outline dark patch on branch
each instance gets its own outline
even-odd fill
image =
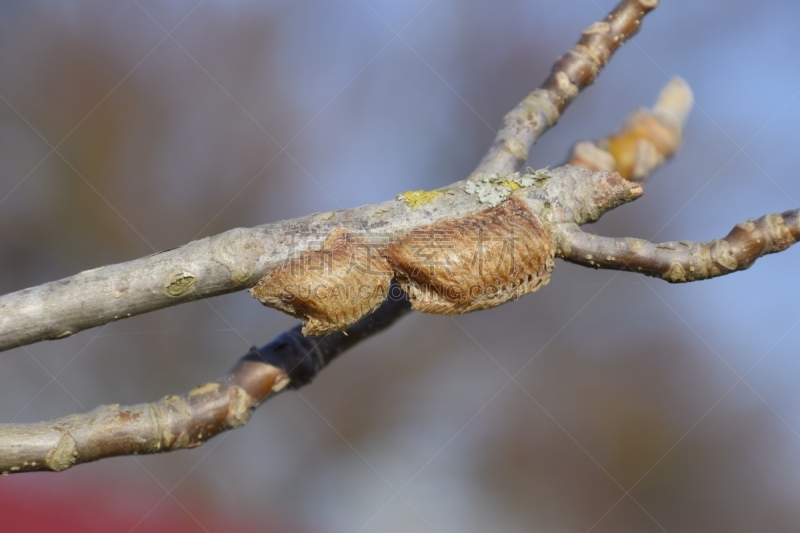
[[[402,291],[392,290],[394,297],[385,301],[376,312],[353,325],[346,334],[342,332],[323,337],[307,337],[302,334],[299,326],[282,334],[265,346],[253,349],[236,363],[229,372],[217,380],[200,386],[183,395],[170,395],[156,402],[129,406],[112,405],[99,407],[87,413],[73,415],[46,422],[27,424],[0,424],[0,474],[6,474],[31,471],[63,471],[74,465],[120,455],[160,453],[199,446],[220,433],[244,425],[255,408],[288,386],[297,389],[311,382],[317,374],[340,354],[359,342],[383,330],[410,310],[410,304]]]

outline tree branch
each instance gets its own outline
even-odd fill
[[[559,232],[557,257],[573,263],[598,269],[610,269],[637,272],[673,283],[679,283],[703,280],[747,269],[761,256],[785,250],[800,239],[800,209],[766,216],[739,224],[724,238],[705,243],[684,241],[655,244],[637,238],[609,238],[582,231],[578,226],[570,224]],[[589,142],[578,142],[574,147],[569,163],[593,170],[617,171],[627,179],[643,180],[657,167],[678,151],[683,133],[683,128],[692,104],[692,91],[683,79],[673,78],[662,90],[653,110],[639,109],[628,118],[620,131],[605,138]]]
[[[496,193],[497,184],[486,178],[499,169],[516,170],[527,157],[527,150],[554,122],[580,89],[591,82],[616,48],[637,30],[641,17],[658,2],[622,0],[604,23],[597,23],[586,31],[580,45],[556,65],[544,86],[520,104],[507,118],[505,127],[472,178],[486,181],[467,202],[452,201],[438,208],[428,205],[423,213],[412,209],[411,223],[398,223],[410,215],[395,202],[337,213],[326,213],[252,229],[238,229],[131,262],[91,270],[63,280],[0,297],[0,350],[46,339],[61,338],[110,321],[201,298],[249,288],[278,264],[308,248],[309,238],[349,223],[353,229],[376,229],[395,234],[426,223],[472,214],[486,208],[479,193]],[[269,344],[244,356],[224,377],[181,396],[168,396],[157,402],[127,407],[113,405],[39,424],[0,424],[0,474],[38,470],[61,471],[73,465],[118,455],[161,452],[200,445],[218,433],[245,424],[252,410],[288,385],[297,388],[310,382],[317,372],[349,347],[392,324],[410,309],[407,300],[395,298],[391,297],[374,312],[350,327],[347,334],[337,333],[320,338],[303,336],[299,327],[283,334]],[[532,203],[551,206],[550,199],[565,198],[556,205],[563,215],[579,222],[591,221],[604,211],[639,195],[641,190],[620,184],[615,178],[604,173],[586,174],[567,168],[551,172],[566,179],[548,181],[561,184],[549,194],[537,194]],[[434,195],[409,192],[402,196],[408,209],[434,196],[446,196],[462,186],[457,184]],[[493,156],[499,146],[514,146],[514,140],[525,149],[525,157]],[[529,122],[514,132],[509,129],[511,116],[521,117],[529,115]],[[589,77],[575,76],[582,65],[588,67]]]
[[[197,446],[224,431],[238,427],[246,423],[252,410],[289,385],[295,389],[309,383],[316,374],[338,355],[362,340],[387,328],[411,309],[399,286],[395,284],[390,290],[390,297],[372,314],[362,319],[348,329],[348,334],[338,333],[321,337],[303,336],[299,326],[283,333],[270,343],[245,355],[226,375],[187,394],[167,397],[157,402],[122,407],[118,405],[102,406],[87,413],[74,415],[47,422],[28,424],[0,424],[0,474],[40,471],[61,471],[74,465],[120,455],[158,453]]]
[[[586,266],[637,271],[676,282],[703,279],[748,268],[759,256],[784,250],[800,238],[800,209],[738,225],[726,238],[708,243],[679,242],[656,245],[637,239],[614,239],[583,233],[578,226],[598,219],[604,212],[641,195],[642,187],[602,170],[618,170],[629,178],[641,179],[677,149],[692,96],[686,85],[675,81],[666,88],[652,112],[639,111],[628,120],[620,133],[593,143],[595,154],[604,151],[613,161],[613,167],[599,167],[576,150],[571,162],[594,168],[594,172],[570,166],[528,175],[510,175],[525,159],[529,148],[584,86],[588,85],[616,48],[636,31],[641,19],[658,1],[622,1],[605,21],[591,26],[575,49],[557,63],[549,80],[507,116],[503,130],[469,182],[460,182],[436,191],[410,191],[389,202],[333,213],[318,214],[250,229],[238,229],[135,261],[85,272],[74,277],[0,297],[0,349],[65,335],[109,321],[200,298],[248,288],[307,254],[317,244],[340,231],[371,239],[396,239],[444,225],[463,237],[468,227],[492,235],[515,210],[499,210],[510,203],[536,216],[530,221],[543,224],[552,239],[556,256]],[[295,388],[305,385],[339,353],[390,325],[409,310],[408,300],[396,298],[400,286],[392,283],[388,298],[374,313],[350,325],[347,332],[311,338],[296,328],[244,356],[224,377],[181,396],[168,396],[157,402],[127,407],[114,405],[40,424],[0,424],[0,473],[37,470],[61,471],[75,464],[118,455],[162,452],[199,445],[219,433],[245,424],[254,408],[289,385]]]
[[[169,306],[251,287],[271,273],[279,271],[293,260],[321,247],[334,232],[348,232],[372,247],[380,248],[415,230],[423,231],[442,222],[464,220],[491,209],[500,200],[513,196],[534,213],[542,215],[546,210],[553,222],[572,222],[583,224],[597,219],[606,211],[639,196],[642,188],[605,172],[592,172],[569,166],[532,176],[513,178],[523,185],[496,178],[470,188],[466,182],[457,182],[447,187],[424,194],[410,192],[389,201],[336,212],[316,214],[248,229],[239,228],[171,250],[126,263],[98,268],[61,280],[0,297],[0,351],[42,340],[63,338],[90,327]],[[317,273],[324,280],[325,274],[317,267]]]
[[[693,102],[692,92],[687,83],[680,78],[673,78],[662,90],[653,109],[638,109],[627,118],[620,131],[603,139],[579,142],[575,144],[568,164],[594,170],[617,171],[626,179],[642,180],[667,159],[675,154],[679,148],[682,140],[684,126]]]
[[[603,237],[581,231],[576,225],[563,233],[557,256],[570,262],[596,268],[632,271],[663,279],[671,283],[679,283],[703,280],[747,269],[760,257],[785,250],[800,239],[800,209],[778,214],[771,214],[736,225],[726,237],[706,243],[684,241],[655,244],[640,239]]]
[[[428,226],[438,221],[468,216],[489,207],[472,197],[472,202],[458,202],[456,197],[442,195],[423,210],[409,210],[410,205],[419,203],[418,198],[407,192],[405,204],[395,201],[333,213],[324,213],[249,229],[239,228],[167,251],[132,261],[86,271],[71,277],[0,297],[0,351],[40,341],[68,337],[82,330],[132,316],[195,300],[250,288],[280,265],[319,244],[331,231],[341,228],[378,237],[397,237],[414,229]],[[622,0],[603,22],[597,22],[585,31],[579,44],[556,62],[551,75],[542,87],[530,95],[509,114],[497,139],[470,179],[479,180],[496,173],[507,174],[517,169],[527,158],[527,150],[557,119],[562,110],[574,99],[580,89],[591,83],[619,46],[637,31],[643,16],[657,5],[658,0]],[[446,193],[464,186],[458,183],[436,193]]]
[[[377,311],[352,326],[347,332],[320,337],[304,336],[297,327],[280,335],[268,344],[258,349],[254,347],[233,366],[229,372],[217,380],[200,386],[186,394],[168,396],[156,402],[129,406],[111,405],[99,407],[87,413],[73,415],[46,422],[27,424],[0,424],[0,474],[36,471],[62,471],[74,465],[120,455],[160,453],[199,446],[219,433],[245,425],[255,408],[288,386],[297,389],[311,382],[317,373],[341,353],[366,338],[383,330],[409,311],[410,306],[399,286],[394,285],[391,296]]]
[[[527,160],[529,150],[542,134],[556,123],[562,113],[584,88],[593,83],[599,73],[619,47],[638,32],[643,17],[658,5],[659,0],[622,0],[603,21],[595,22],[583,31],[580,41],[554,64],[550,75],[541,87],[529,94],[526,98],[504,117],[504,122],[492,145],[473,174],[471,179],[480,179],[486,174],[508,174],[513,172]]]

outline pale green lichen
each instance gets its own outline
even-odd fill
[[[635,253],[637,253],[649,243],[643,239],[629,238],[625,238],[626,242],[627,242],[630,249]]]
[[[687,281],[686,277],[686,273],[684,267],[680,263],[675,262],[671,266],[668,272],[664,274],[663,278],[668,281],[672,283],[683,283]]]
[[[233,386],[230,390],[229,410],[226,419],[226,423],[229,428],[236,428],[246,424],[249,419],[252,412],[252,407],[256,404],[244,389],[238,386]]]
[[[730,271],[735,271],[738,267],[738,263],[733,251],[727,241],[723,240],[715,240],[713,248],[713,257],[716,261],[718,263]]]
[[[528,168],[525,174],[515,173],[508,175],[493,174],[477,180],[468,181],[465,186],[465,191],[469,194],[477,195],[479,202],[495,206],[507,198],[516,190],[532,187],[538,183],[546,182],[549,178],[547,169],[535,170]]]
[[[195,285],[196,279],[194,275],[186,271],[182,271],[174,274],[170,277],[165,285],[165,292],[169,295],[174,297],[183,295],[192,289]]]
[[[226,268],[229,272],[232,280],[237,284],[243,284],[253,275],[260,253],[251,230],[243,228],[235,228],[215,239],[212,255],[212,259]],[[181,286],[175,286],[175,290],[180,290]],[[191,289],[191,285],[185,289]],[[182,283],[189,283],[187,280]]]
[[[63,432],[58,441],[47,453],[45,459],[46,464],[52,471],[59,472],[68,469],[76,462],[78,453],[76,443],[73,437],[67,432]]]
[[[408,191],[397,196],[398,201],[399,200],[405,201],[409,207],[413,208],[428,204],[442,192],[436,190],[432,191],[418,190],[416,191]]]

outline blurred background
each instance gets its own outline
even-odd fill
[[[632,274],[597,271],[560,263],[551,284],[540,292],[496,309],[454,318],[415,314],[342,356],[307,388],[281,395],[256,411],[249,424],[193,450],[158,456],[114,458],[65,471],[0,478],[2,531],[142,531],[409,532],[797,531],[800,526],[800,288],[800,246],[760,260],[749,272],[680,287]],[[0,293],[12,292],[106,264],[125,261],[230,229],[385,200],[405,190],[437,188],[467,176],[488,146],[504,114],[546,78],[554,59],[573,45],[584,28],[613,8],[614,0],[384,0],[29,2],[5,0],[0,9]],[[799,207],[800,136],[799,3],[788,0],[665,1],[532,152],[530,166],[560,165],[573,142],[614,132],[634,107],[651,104],[671,74],[686,78],[697,96],[680,155],[648,180],[644,197],[605,216],[594,228],[601,234],[663,240],[724,237],[737,221]],[[42,343],[0,354],[0,422],[36,422],[112,403],[140,403],[187,390],[221,374],[251,346],[264,344],[296,321],[240,293],[127,319],[57,342]]]

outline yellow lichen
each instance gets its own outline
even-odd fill
[[[672,283],[683,283],[687,281],[684,267],[680,263],[676,262],[671,265],[669,270],[662,277],[666,280]]]
[[[403,200],[407,203],[409,207],[414,208],[419,207],[428,203],[429,203],[441,193],[435,190],[433,191],[418,190],[416,191],[408,191],[397,196],[398,200]]]
[[[465,192],[477,195],[480,203],[486,203],[493,207],[498,205],[513,193],[535,185],[543,185],[549,178],[546,169],[540,170],[535,170],[528,168],[524,175],[517,172],[507,175],[492,174],[481,178],[468,180],[464,188]]]

